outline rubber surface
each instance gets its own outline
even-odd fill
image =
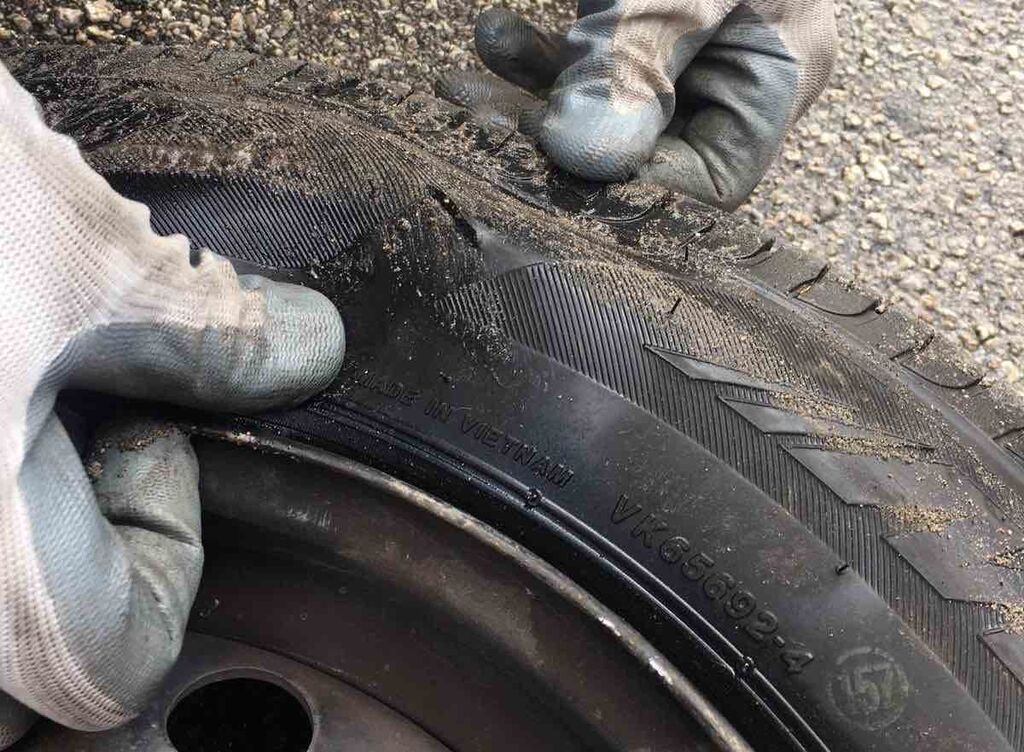
[[[517,134],[482,128],[430,97],[360,83],[330,69],[245,54],[141,47],[124,51],[40,49],[15,53],[5,63],[43,103],[50,123],[80,140],[90,162],[120,190],[150,204],[158,231],[181,233],[237,260],[240,268],[317,286],[341,306],[350,338],[345,371],[328,393],[293,412],[234,422],[239,431],[280,433],[365,460],[465,507],[577,578],[689,673],[758,748],[857,750],[1024,750],[1024,406],[1018,398],[982,381],[954,348],[920,324],[836,279],[824,263],[783,246],[743,221],[654,188],[585,185],[556,172]]]

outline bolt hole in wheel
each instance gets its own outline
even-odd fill
[[[167,719],[167,734],[176,752],[225,752],[232,750],[251,752],[305,752],[309,747],[313,732],[312,722],[303,704],[287,690],[271,682],[254,678],[231,678],[206,684],[188,693],[175,705]]]

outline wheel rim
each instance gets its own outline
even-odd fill
[[[202,473],[207,564],[182,658],[154,704],[129,727],[98,735],[79,735],[51,726],[39,730],[30,749],[174,750],[165,730],[168,713],[195,688],[226,677],[248,676],[276,683],[300,698],[312,721],[311,752],[341,749],[390,750],[698,749],[743,750],[750,749],[691,683],[635,630],[565,576],[499,532],[434,497],[365,465],[299,443],[212,430],[196,442]]]

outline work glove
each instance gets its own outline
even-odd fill
[[[517,128],[535,137],[554,163],[580,177],[596,181],[621,181],[633,178],[661,185],[725,209],[733,209],[751,193],[779,151],[787,132],[823,90],[834,64],[837,35],[831,0],[579,0],[577,20],[566,35],[545,33],[509,10],[486,10],[476,23],[476,49],[484,64],[504,81],[480,72],[451,73],[438,83],[437,94],[467,108],[480,119]]]
[[[197,462],[186,436],[174,427],[139,421],[103,430],[86,468],[53,409],[58,390],[76,387],[219,410],[254,411],[295,402],[327,386],[341,366],[345,333],[337,310],[320,293],[251,276],[237,276],[227,261],[207,251],[191,251],[183,236],[161,237],[151,231],[147,207],[123,198],[85,164],[73,141],[48,130],[32,97],[0,66],[0,355],[0,749],[17,740],[38,713],[70,727],[95,731],[118,725],[138,714],[177,656],[202,565]]]

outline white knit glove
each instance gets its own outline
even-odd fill
[[[476,49],[485,64],[501,78],[531,92],[537,99],[483,73],[452,74],[439,82],[438,94],[470,109],[482,119],[510,123],[533,135],[556,164],[582,177],[603,182],[638,178],[677,190],[723,208],[734,208],[753,190],[780,149],[786,133],[822,91],[834,64],[837,33],[831,0],[579,0],[578,19],[565,36],[542,32],[508,10],[490,10],[481,15],[476,28]]]
[[[53,409],[56,395],[63,387],[80,387],[219,410],[250,411],[291,403],[324,388],[335,376],[343,359],[344,333],[340,316],[329,300],[312,291],[259,278],[237,276],[228,262],[209,252],[191,252],[184,236],[160,237],[150,230],[148,208],[123,198],[86,165],[72,140],[48,131],[31,96],[0,66],[0,643],[0,750],[20,737],[35,712],[77,729],[96,730],[121,724],[139,712],[177,656],[202,565],[197,465],[187,438],[174,428],[142,423],[118,427],[101,436],[91,480]]]

